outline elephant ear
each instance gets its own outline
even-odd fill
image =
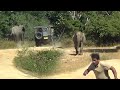
[[[22,31],[25,32],[25,28],[23,26]]]
[[[25,27],[23,25],[19,25],[19,29],[20,27],[24,33],[25,31]]]

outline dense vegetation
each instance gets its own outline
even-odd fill
[[[25,25],[26,31],[25,39],[28,40],[34,40],[33,35],[34,35],[34,31],[33,27],[41,25],[47,26],[48,25],[52,25],[54,26],[55,34],[56,37],[65,38],[71,38],[74,32],[74,31],[79,30],[83,32],[85,32],[87,39],[93,42],[97,45],[101,45],[103,44],[107,45],[120,42],[120,12],[118,11],[1,11],[0,14],[0,38],[3,39],[6,37],[6,34],[10,33],[10,30],[12,26],[16,23]]]
[[[25,49],[22,49],[24,50],[18,52],[18,54],[14,59],[15,66],[19,68],[20,70],[21,68],[29,71],[30,71],[34,73],[41,74],[49,74],[53,72],[56,68],[58,65],[57,66],[60,57],[62,54],[62,52],[52,49],[52,50],[35,51]]]

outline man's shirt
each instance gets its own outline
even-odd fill
[[[94,73],[97,79],[110,79],[108,72],[108,70],[112,67],[105,62],[99,62],[99,65],[98,63],[97,68],[92,62],[88,68],[88,70],[93,70]]]

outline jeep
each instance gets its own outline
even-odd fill
[[[53,38],[51,37],[53,37],[53,33],[54,31],[53,27],[47,26],[36,26],[35,28],[34,26],[35,32],[34,36],[35,38],[35,43],[37,47],[43,45],[50,44],[51,43]]]

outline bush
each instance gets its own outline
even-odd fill
[[[14,58],[15,63],[16,67],[17,67],[30,71],[34,73],[37,73],[43,75],[41,74],[45,75],[44,74],[52,73],[52,71],[54,71],[57,65],[57,60],[58,62],[59,58],[62,54],[62,53],[56,50],[51,50],[35,51],[30,51],[29,49],[29,51],[26,49],[23,50],[18,52],[18,56]]]

